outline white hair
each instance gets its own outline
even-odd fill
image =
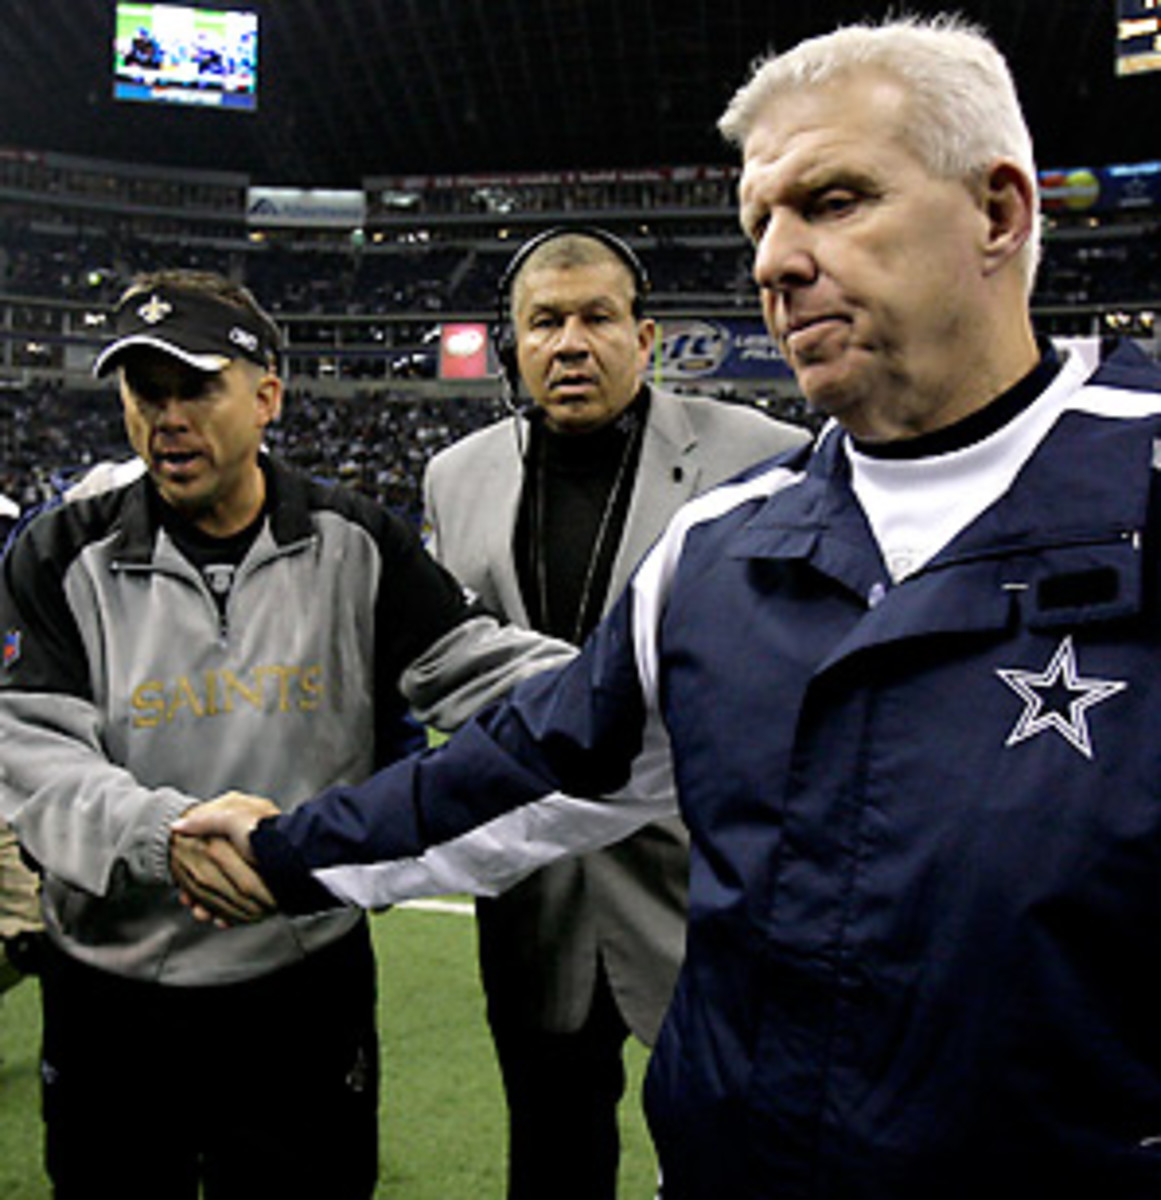
[[[734,95],[717,125],[730,144],[741,147],[774,99],[786,93],[827,84],[837,78],[870,67],[900,82],[907,96],[908,116],[904,136],[910,149],[934,176],[978,184],[997,158],[1016,162],[1035,190],[1037,175],[1032,142],[1008,65],[983,29],[954,14],[942,14],[929,19],[910,16],[890,19],[878,25],[856,24],[805,40],[785,53],[772,53],[756,61],[748,79]],[[1035,205],[1031,237],[1020,253],[1029,292],[1035,275],[1040,245],[1040,213]]]

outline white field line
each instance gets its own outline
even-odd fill
[[[459,915],[474,915],[474,905],[469,901],[455,901],[435,899],[422,899],[402,902],[395,907],[431,912],[448,913]]]

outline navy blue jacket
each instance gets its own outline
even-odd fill
[[[1016,464],[979,478],[978,512],[919,571],[894,583],[853,490],[844,435],[831,429],[817,447],[708,494],[684,508],[574,665],[528,682],[437,752],[262,824],[253,837],[260,868],[287,905],[382,904],[424,890],[493,888],[567,848],[578,849],[658,815],[671,770],[693,847],[687,958],[650,1067],[646,1098],[670,1200],[968,1200],[1083,1195],[1121,1200],[1161,1196],[1161,631],[1159,615],[1157,440],[1161,432],[1161,371],[1130,353],[1088,379],[1075,357],[1003,437],[1020,448]],[[567,795],[617,795],[602,806]]]

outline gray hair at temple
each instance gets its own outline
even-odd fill
[[[979,184],[997,158],[1015,162],[1036,188],[1037,175],[1032,142],[1008,65],[984,30],[954,14],[943,14],[932,18],[902,17],[876,25],[854,24],[804,41],[784,53],[775,52],[756,61],[748,81],[737,91],[717,125],[728,142],[741,148],[771,102],[784,94],[828,83],[847,74],[867,68],[877,70],[901,83],[909,95],[910,116],[903,134],[910,149],[934,176]],[[1031,237],[1021,251],[1021,264],[1030,294],[1039,260],[1041,223],[1038,205],[1034,207]]]

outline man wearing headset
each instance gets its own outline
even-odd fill
[[[579,645],[621,591],[636,565],[680,505],[697,493],[806,439],[806,433],[746,408],[662,392],[641,381],[654,346],[655,324],[642,310],[649,284],[645,268],[628,244],[600,227],[552,228],[519,249],[499,283],[497,349],[513,414],[435,456],[424,480],[430,551],[496,614]],[[669,1000],[683,951],[687,873],[687,833],[676,820],[652,825],[613,847],[541,870],[498,898],[477,902],[480,961],[491,1027],[509,1107],[509,1200],[614,1200],[618,1159],[617,1106],[624,1089],[622,1050],[630,1032],[651,1046]],[[532,403],[516,401],[521,380]]]

